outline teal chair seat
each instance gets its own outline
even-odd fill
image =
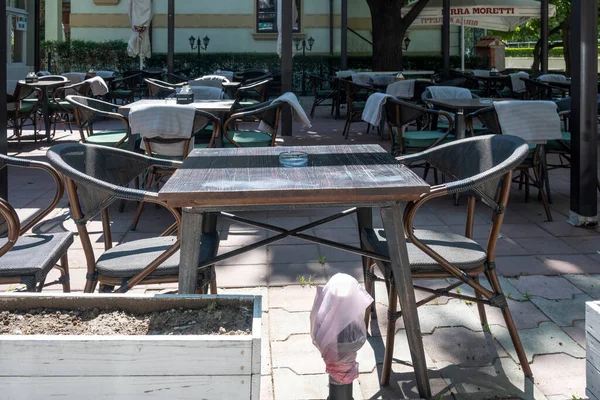
[[[333,90],[318,90],[317,93],[318,96],[322,98],[331,96],[336,92]]]
[[[22,102],[18,112],[19,117],[23,116],[24,117],[25,117],[30,114],[33,110],[34,109],[35,103],[26,103]],[[9,118],[12,117],[14,118],[16,116],[17,112],[16,108],[12,104],[7,106],[7,115]]]
[[[66,110],[71,112],[75,109],[74,108],[72,104],[66,101],[62,101],[56,102],[52,99],[49,103],[49,109],[51,112],[64,113],[65,111]]]
[[[86,143],[105,146],[113,146],[121,140],[127,135],[126,130],[120,130],[108,130],[94,133],[86,138]],[[127,147],[126,145],[127,141],[118,146],[122,148]]]
[[[565,151],[567,150],[564,145],[557,140],[549,140],[546,145],[546,149],[549,151]],[[562,131],[564,132],[561,132],[562,139],[561,139],[566,145],[570,146],[571,140],[571,133],[566,131]]]
[[[405,131],[403,134],[403,143],[404,147],[409,148],[427,148],[433,144],[442,137],[444,136],[444,132],[439,131]],[[455,139],[455,135],[451,134],[446,137],[446,139],[441,143],[446,143]]]
[[[232,130],[228,130],[227,133],[229,137],[238,144],[243,147],[267,147],[271,145],[272,139],[271,135],[264,132],[258,131],[248,131]],[[225,147],[235,147],[235,145],[225,138]]]
[[[352,102],[352,108],[355,109],[364,109],[366,102],[364,101],[355,101],[357,102]]]

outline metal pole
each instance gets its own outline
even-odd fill
[[[598,33],[597,16],[598,5],[597,0],[572,0],[572,33],[571,50],[572,54],[571,69],[572,73],[571,96],[572,100],[571,121],[571,143],[572,147],[571,170],[571,189],[569,222],[576,226],[597,225],[597,197],[596,193],[598,172],[597,143],[597,87],[588,83],[597,81],[598,66],[597,33]]]
[[[348,0],[342,0],[341,3],[341,51],[340,70],[347,70],[347,43],[348,21]]]
[[[6,28],[0,28],[0,94],[6,93],[7,86],[6,82],[7,78],[7,36]],[[8,150],[7,129],[7,117],[6,112],[0,112],[0,154],[6,155]],[[7,172],[8,168],[5,167],[0,170],[0,197],[8,201],[8,176]],[[6,21],[6,0],[0,0],[0,12],[2,16],[2,21]],[[0,98],[0,110],[6,110],[6,96],[2,95]]]
[[[293,21],[293,0],[281,0],[282,7],[281,14],[282,15],[281,32],[282,39],[281,58],[281,63],[282,73],[281,77],[282,89],[282,94],[288,92],[292,92],[293,62],[293,54],[292,49],[293,43],[292,39]],[[282,119],[281,128],[282,136],[292,136],[292,119],[290,107],[284,107],[282,114]]]
[[[334,0],[330,0],[329,3],[329,51],[330,55],[334,55]]]
[[[168,54],[167,64],[168,68],[168,74],[174,73],[174,40],[175,18],[175,0],[168,0],[168,36],[167,40]]]
[[[443,14],[442,37],[442,46],[443,68],[443,75],[446,79],[450,74],[450,0],[443,0]]]
[[[546,74],[548,71],[549,44],[548,35],[549,29],[548,0],[541,0],[541,8],[540,12],[541,18],[541,72]]]
[[[34,11],[34,67],[34,71],[37,72],[41,70],[41,56],[40,49],[41,35],[40,0],[35,0],[34,3],[35,10]]]

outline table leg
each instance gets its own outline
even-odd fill
[[[44,124],[46,132],[46,136],[48,143],[51,143],[51,126],[49,112],[48,95],[47,90],[43,87],[42,94],[42,105]]]
[[[358,208],[357,212],[358,226],[358,230],[359,238],[361,238],[361,233],[363,229],[371,228],[373,227],[372,208]],[[367,270],[368,266],[368,257],[362,256],[363,274],[365,274]],[[361,239],[360,241],[361,249],[365,250]],[[364,277],[365,281],[366,283],[366,277]]]
[[[181,244],[179,274],[179,294],[195,294],[198,276],[198,267],[200,259],[202,228],[203,217],[202,213],[190,208],[183,208],[182,221]]]
[[[408,341],[419,394],[421,398],[431,398],[431,391],[427,374],[427,368],[421,334],[409,261],[407,252],[403,216],[403,208],[399,203],[393,206],[380,209],[385,231],[393,275],[397,290]]]
[[[455,119],[456,125],[456,133],[457,139],[461,139],[465,138],[465,119],[464,110],[460,109],[459,109],[456,114],[456,121]]]

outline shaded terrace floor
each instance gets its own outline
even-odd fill
[[[419,310],[433,393],[444,398],[506,398],[565,399],[585,397],[585,365],[584,302],[600,297],[600,230],[573,228],[565,222],[569,209],[569,169],[557,169],[550,172],[553,199],[552,210],[555,222],[547,222],[534,188],[529,203],[524,202],[524,193],[514,186],[497,251],[497,266],[518,327],[533,368],[536,383],[529,386],[525,384],[501,318],[496,310],[488,309],[489,332],[484,330],[478,320],[477,308],[463,301],[442,299]],[[290,238],[224,262],[217,269],[217,280],[221,293],[263,294],[264,320],[262,399],[327,398],[327,381],[323,363],[309,336],[309,315],[317,284],[324,284],[334,273],[345,272],[362,281],[361,258],[319,245]],[[360,377],[355,384],[355,399],[418,397],[414,383],[402,323],[398,323],[392,386],[382,389],[378,383],[383,354],[386,308],[385,287],[378,285],[376,298],[378,319],[372,323],[370,339],[359,353]],[[277,145],[305,145],[359,143],[377,143],[389,149],[389,141],[380,139],[375,132],[365,133],[366,124],[353,123],[349,141],[340,136],[345,121],[329,117],[327,108],[320,108],[310,130],[301,131],[296,127],[293,137],[282,138]],[[53,199],[53,183],[40,171],[11,168],[9,172],[9,200],[23,219]],[[114,244],[157,235],[172,223],[169,213],[148,204],[136,232],[129,229],[136,207],[129,202],[122,214],[114,204],[110,212]],[[431,202],[420,211],[416,222],[417,226],[463,233],[465,220],[465,200],[455,207],[451,198],[441,198]],[[221,221],[221,252],[249,244],[270,234],[252,227]],[[332,213],[336,210],[245,213],[259,220],[289,228],[305,224]],[[358,246],[356,218],[351,216],[307,232]],[[72,289],[82,291],[85,278],[85,260],[80,241],[77,237],[69,253]],[[75,229],[64,197],[59,206],[47,219],[43,229]],[[24,143],[20,149],[12,142],[9,148],[10,155],[44,159],[46,143]],[[484,243],[487,237],[491,213],[478,205],[474,237]],[[104,245],[99,218],[88,226],[95,248],[100,254]],[[172,285],[137,286],[133,291],[151,293],[176,287]],[[56,141],[78,141],[79,133],[70,134],[58,126]],[[374,211],[376,227],[382,227],[378,212]],[[16,286],[2,286],[0,290],[16,290]],[[306,98],[303,103],[309,107],[311,100]],[[61,290],[57,286],[46,291]],[[427,285],[440,285],[430,281]]]

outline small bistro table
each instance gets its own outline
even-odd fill
[[[491,99],[481,99],[478,98],[474,99],[425,99],[426,102],[456,113],[455,123],[456,135],[457,139],[461,139],[465,138],[465,110],[469,110],[474,111],[485,108],[490,107],[492,103]]]
[[[361,255],[365,266],[368,257],[390,261],[393,269],[419,392],[421,397],[430,398],[430,390],[406,244],[403,222],[403,202],[416,200],[431,187],[407,167],[399,163],[379,145],[343,145],[339,146],[309,146],[223,149],[195,149],[160,190],[157,198],[170,206],[182,208],[181,258],[179,276],[179,294],[195,293],[199,268],[209,267],[220,261],[275,242],[290,236]],[[380,208],[390,256],[368,252],[363,246],[359,248],[301,233],[307,230],[353,213],[357,213],[359,230],[372,226],[372,208]],[[217,221],[215,215],[276,232],[274,236],[205,260],[201,260],[200,249],[203,234],[216,232]],[[325,207],[352,207],[347,210],[304,226],[289,230],[236,216],[230,213],[237,211],[315,208]],[[309,154],[307,166],[287,168],[279,165],[279,154],[288,151],[301,151]]]
[[[57,88],[65,85],[71,82],[65,78],[66,79],[62,81],[44,80],[40,80],[36,82],[28,83],[24,80],[19,80],[19,84],[35,88],[41,91],[42,97],[41,101],[42,103],[42,108],[44,124],[45,129],[46,133],[47,142],[51,144],[51,124],[49,112],[49,92]]]

